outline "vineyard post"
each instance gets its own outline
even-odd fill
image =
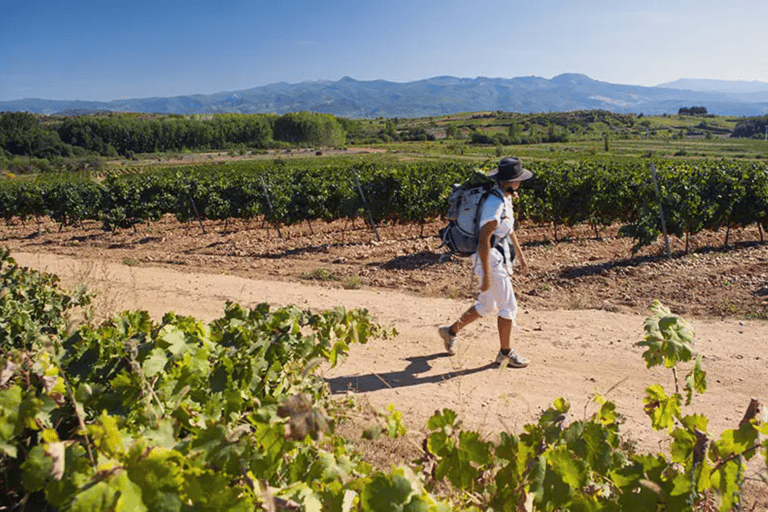
[[[656,195],[659,206],[659,212],[663,236],[664,236],[666,253],[667,257],[670,258],[671,257],[669,241],[664,216],[662,203],[662,199],[658,185],[656,169],[654,164],[650,164],[655,190]]]
[[[380,242],[380,238],[377,229],[376,225],[373,219],[372,213],[365,198],[356,170],[352,168],[352,172],[355,178],[357,188],[367,212],[370,224],[371,224],[376,240]]]
[[[259,176],[265,196],[270,213],[273,213],[273,209],[270,198],[269,194],[268,189],[264,180],[263,176]],[[280,239],[283,239],[277,220],[275,220],[274,224],[277,231]]]
[[[204,234],[206,234],[206,231],[201,219],[195,202],[191,195],[188,195],[189,200],[192,206],[203,233]]]

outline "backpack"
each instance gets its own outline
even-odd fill
[[[482,213],[482,207],[486,199],[492,194],[503,200],[503,195],[499,190],[494,188],[495,182],[486,179],[480,182],[472,180],[462,185],[454,184],[452,192],[448,199],[448,210],[446,216],[449,222],[447,226],[439,231],[442,242],[441,247],[446,245],[450,252],[459,256],[469,256],[477,252],[478,242],[480,217]]]

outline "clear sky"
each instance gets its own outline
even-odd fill
[[[583,73],[594,79],[613,83],[652,86],[682,78],[768,81],[768,0],[630,0],[565,1],[561,0],[205,0],[1,0],[0,5],[0,101],[26,98],[100,100],[170,96],[239,90],[272,83],[339,79],[346,76],[359,80],[411,81],[446,75],[465,78],[539,76],[547,79],[562,73]]]

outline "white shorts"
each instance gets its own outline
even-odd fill
[[[501,254],[497,251],[492,249],[490,255],[491,277],[491,285],[488,290],[479,294],[474,306],[478,315],[485,316],[498,309],[498,316],[515,322],[517,307],[516,299],[510,278],[510,274]],[[474,255],[474,269],[480,286],[482,282],[482,266],[479,257]]]

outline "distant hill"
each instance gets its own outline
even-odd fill
[[[601,109],[614,112],[652,115],[676,114],[681,107],[704,106],[709,113],[718,115],[757,116],[768,114],[768,85],[760,82],[733,82],[682,80],[654,87],[615,84],[594,80],[582,74],[563,74],[550,79],[536,77],[500,78],[460,78],[445,76],[404,83],[381,80],[361,81],[346,77],[336,81],[314,81],[295,84],[277,83],[245,90],[224,92],[214,94],[120,100],[107,102],[28,99],[0,102],[0,111],[24,111],[42,114],[101,111],[190,114],[195,113],[270,113],[281,114],[300,111],[321,112],[349,118],[404,117],[421,117],[480,111],[500,111],[530,113]]]
[[[768,83],[757,81],[735,81],[708,79],[681,79],[656,86],[662,88],[678,89],[703,92],[717,92],[729,94],[747,94],[764,92],[768,91]]]

